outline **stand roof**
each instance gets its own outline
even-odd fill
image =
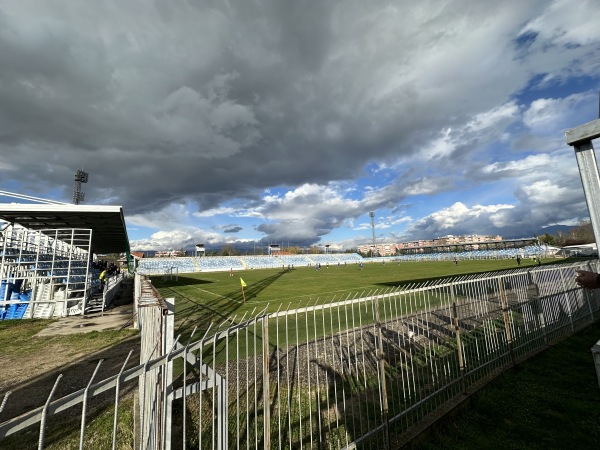
[[[92,238],[91,251],[96,254],[129,252],[129,242],[123,212],[121,206],[90,205],[79,205],[29,204],[0,204],[0,219],[10,223],[17,224],[29,229],[36,230],[69,228],[84,229],[92,229]]]

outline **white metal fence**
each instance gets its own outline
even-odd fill
[[[0,439],[37,423],[42,449],[45,418],[73,404],[83,404],[81,448],[85,448],[85,400],[108,390],[114,390],[115,408],[113,448],[120,448],[115,441],[119,403],[119,385],[136,379],[140,405],[135,424],[139,430],[136,448],[266,449],[277,448],[394,448],[407,430],[484,380],[542,348],[555,339],[565,336],[600,318],[600,293],[579,288],[574,281],[575,269],[600,270],[596,261],[585,264],[548,266],[468,276],[360,293],[292,310],[285,309],[230,321],[205,331],[202,338],[184,344],[172,339],[172,316],[167,305],[147,283],[136,284],[142,345],[142,363],[109,379],[92,383],[85,389],[53,402],[51,393],[45,405],[25,416],[0,423]]]

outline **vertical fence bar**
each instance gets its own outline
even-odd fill
[[[308,397],[308,412],[309,416],[308,427],[308,431],[310,442],[310,447],[313,448],[313,437],[312,398],[312,390],[311,375],[310,364],[311,366],[310,353],[309,343],[310,337],[308,319],[309,318],[308,307],[305,316],[305,320],[306,346],[306,352],[305,350],[306,358],[307,381]]]
[[[452,306],[452,318],[454,326],[456,339],[457,349],[457,354],[459,366],[459,377],[461,381],[461,389],[462,393],[466,393],[465,367],[464,363],[462,342],[461,339],[461,333],[459,323],[456,301],[453,301]]]
[[[259,405],[258,391],[259,387],[258,379],[259,375],[258,370],[261,365],[259,364],[258,357],[259,353],[257,348],[258,338],[257,325],[258,321],[255,319],[253,322],[253,348],[254,352],[253,365],[253,381],[252,381],[254,397],[254,415],[253,419],[254,427],[254,434],[255,448],[258,449],[259,443]]]
[[[45,427],[48,407],[55,392],[59,382],[62,377],[62,373],[57,378],[43,408],[41,415],[40,424],[40,429],[38,443],[38,450],[43,450],[44,446],[45,431]]]
[[[376,351],[379,369],[379,373],[378,373],[381,392],[380,406],[381,410],[383,429],[384,448],[389,450],[390,446],[389,433],[388,406],[388,396],[386,382],[385,357],[383,346],[383,336],[379,302],[377,296],[374,300],[374,306],[377,331],[377,347]]]
[[[277,397],[277,421],[278,443],[278,448],[282,448],[282,436],[281,432],[282,428],[281,421],[281,384],[280,380],[281,376],[280,372],[281,362],[280,360],[281,350],[279,339],[279,319],[276,313],[275,318],[276,333],[275,342],[276,363],[277,369],[276,375]],[[278,311],[278,313],[281,308],[281,304]]]
[[[163,415],[162,440],[165,450],[171,450],[172,410],[173,392],[172,388],[173,372],[173,361],[169,357],[163,375],[164,384],[163,386],[164,392],[163,403]],[[168,310],[168,313],[164,319],[163,350],[163,354],[170,354],[174,346],[174,328],[175,306],[175,297],[165,299]]]
[[[0,413],[2,412],[7,403],[9,397],[12,393],[12,391],[9,391],[4,395],[2,403],[0,405]]]
[[[502,310],[504,323],[507,342],[508,349],[512,365],[515,365],[515,357],[513,349],[513,342],[508,312],[508,308],[504,286],[502,277],[498,277],[499,296]]]
[[[82,413],[80,435],[80,441],[79,446],[80,450],[83,450],[84,446],[85,435],[86,421],[87,408],[88,398],[89,389],[98,371],[100,366],[105,359],[101,359],[98,363],[93,373],[90,378],[86,387],[84,391],[84,396],[82,406]]]
[[[117,377],[117,382],[115,388],[115,407],[113,422],[112,450],[116,449],[117,434],[118,426],[118,408],[120,396],[120,392],[121,378],[124,370],[128,362],[133,350],[130,350],[123,364]]]
[[[322,423],[321,400],[321,388],[319,380],[319,375],[320,369],[317,363],[315,366],[316,378],[316,397],[317,411],[318,441],[318,448],[322,448],[323,438],[323,427]],[[314,341],[314,361],[318,361],[319,356],[318,349],[318,342],[319,342],[317,334],[317,325],[316,307],[313,311],[313,319]]]
[[[292,391],[291,387],[290,372],[290,365],[289,367],[290,360],[289,329],[289,325],[288,321],[289,315],[285,314],[285,326],[286,368],[286,378],[287,386],[286,384],[287,412],[288,412],[287,419],[288,426],[287,428],[288,440],[288,444],[291,449],[292,447],[292,440],[291,419],[292,421],[291,413]],[[289,310],[289,304],[288,306],[288,312]]]
[[[570,326],[571,331],[573,332],[574,330],[574,326],[572,310],[571,305],[569,301],[570,296],[569,294],[569,290],[565,281],[562,271],[559,272],[560,277],[560,281],[562,285],[563,288],[564,298],[565,303],[568,310],[568,315]]]
[[[336,334],[338,346],[338,352],[339,356],[340,368],[339,372],[337,376],[340,380],[341,385],[342,405],[342,409],[345,415],[347,415],[346,390],[345,384],[346,384],[345,380],[343,350],[343,345],[342,338],[343,336],[342,329],[343,331],[340,313],[341,305],[336,306],[337,316],[337,330]],[[344,434],[346,445],[348,445],[348,439],[349,433],[347,420],[344,424]]]
[[[270,450],[270,397],[269,380],[270,376],[269,369],[269,350],[268,315],[262,319],[263,325],[262,335],[263,341],[263,403],[264,425],[264,429],[263,433],[264,439],[264,450]]]
[[[224,450],[228,449],[228,400],[227,377],[218,375],[217,378],[218,385],[212,388],[217,390],[218,394],[217,415],[218,420],[217,423],[218,428],[217,435],[218,441],[217,448],[220,450]]]
[[[301,450],[303,447],[303,438],[302,440],[303,432],[302,409],[301,388],[300,357],[299,330],[300,328],[298,316],[298,310],[296,310],[295,315],[295,354],[296,376],[297,405],[298,425],[298,439]]]
[[[337,441],[338,447],[341,447],[341,444],[339,440],[340,427],[339,420],[339,403],[337,393],[337,385],[336,364],[337,357],[336,356],[336,351],[334,341],[333,309],[333,304],[331,303],[329,304],[330,312],[330,326],[331,340],[330,338],[331,346],[331,367],[333,382],[333,404],[335,407],[333,414],[335,415],[335,434]]]

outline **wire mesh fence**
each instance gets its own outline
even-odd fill
[[[167,304],[156,293],[136,284],[136,293],[148,295],[146,308],[141,300],[138,307],[142,344],[142,359],[139,366],[122,371],[116,378],[95,383],[91,379],[87,391],[71,394],[69,404],[80,404],[100,391],[116,389],[116,412],[119,408],[117,383],[138,379],[139,407],[135,422],[140,434],[135,448],[264,449],[288,449],[395,448],[405,433],[478,384],[545,347],[549,343],[600,318],[600,294],[579,288],[574,281],[576,269],[600,270],[596,261],[585,264],[549,266],[467,276],[363,293],[295,309],[281,307],[276,313],[262,312],[248,319],[229,321],[183,343],[173,340]],[[36,422],[44,430],[43,419],[66,401],[49,398],[45,409],[31,414],[27,425],[18,418],[0,424],[0,439]],[[86,430],[82,419],[82,437]]]
[[[184,429],[195,432],[180,435],[182,448],[388,448],[398,442],[404,432],[474,385],[544,347],[548,342],[569,334],[598,318],[599,300],[597,293],[580,289],[574,282],[576,266],[569,265],[477,275],[342,299],[303,308],[262,315],[237,326],[220,331],[187,348],[194,354],[194,363],[181,364],[175,378],[180,392],[189,391],[189,386],[198,383],[204,388],[187,398],[183,397],[177,410]]]

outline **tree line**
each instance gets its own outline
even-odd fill
[[[578,224],[574,226],[566,232],[559,231],[554,235],[546,233],[538,238],[541,242],[550,245],[560,247],[575,245],[589,244],[595,242],[594,234],[591,222],[588,220],[581,220]]]

